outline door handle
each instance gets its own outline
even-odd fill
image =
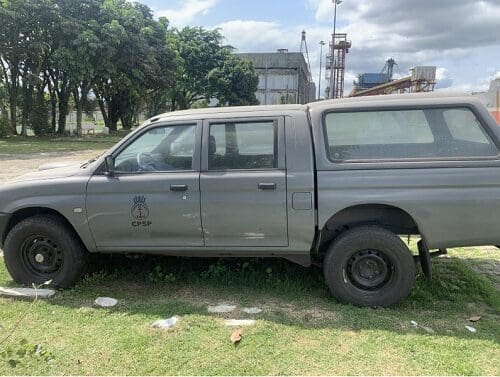
[[[259,183],[258,188],[261,190],[276,190],[276,183]]]
[[[186,191],[188,190],[188,186],[186,185],[170,185],[170,190],[176,192]]]

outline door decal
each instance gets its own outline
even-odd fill
[[[146,203],[146,197],[138,195],[134,197],[133,202],[131,209],[131,215],[138,221],[133,221],[132,224],[133,227],[148,227],[152,225],[152,222],[148,220],[150,212],[148,205]]]

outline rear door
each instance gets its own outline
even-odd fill
[[[229,119],[204,121],[203,127],[202,170],[200,179],[202,222],[206,246],[256,247],[288,245],[287,218],[286,163],[285,157],[284,117],[271,118]]]

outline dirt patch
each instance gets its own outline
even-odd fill
[[[30,172],[38,170],[38,167],[43,164],[50,163],[69,162],[67,161],[83,162],[102,153],[104,151],[94,150],[87,150],[89,151],[69,152],[56,152],[36,153],[9,155],[4,155],[0,154],[0,185],[4,184],[11,179]]]

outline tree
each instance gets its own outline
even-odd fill
[[[259,104],[256,95],[259,80],[252,63],[249,61],[243,60],[231,54],[224,62],[222,67],[212,70],[209,74],[209,86],[214,97],[218,99],[220,105],[236,106],[249,105],[255,105]]]
[[[222,45],[223,37],[218,30],[206,30],[200,27],[186,27],[181,30],[173,30],[169,35],[169,41],[179,53],[182,63],[182,67],[178,78],[170,91],[171,110],[184,109],[190,108],[194,102],[205,99],[207,100],[211,98],[213,92],[209,80],[209,75],[212,70],[222,67],[224,62],[231,55],[232,47]]]
[[[80,137],[82,129],[83,108],[95,80],[95,67],[98,63],[98,58],[100,51],[100,41],[96,34],[96,30],[100,27],[97,21],[99,16],[101,1],[95,0],[56,0],[61,20],[59,32],[58,45],[54,55],[54,63],[55,69],[52,75],[56,92],[59,97],[60,111],[59,132],[65,132],[65,121],[68,111],[69,96],[73,96],[77,115],[77,123],[76,132]],[[56,79],[62,76],[62,80]]]
[[[156,88],[165,86],[171,79],[171,58],[174,54],[167,43],[166,37],[168,24],[165,19],[155,21],[149,8],[143,5],[122,0],[105,0],[101,10],[99,23],[102,27],[99,37],[108,54],[98,67],[96,82],[94,88],[105,123],[113,132],[117,127],[117,122],[121,121],[123,128],[131,128],[136,114],[143,103],[147,92]]]
[[[47,24],[50,24],[50,19],[53,12],[52,2],[48,0],[29,1],[25,0],[2,0],[0,4],[0,53],[0,60],[3,78],[8,92],[10,111],[10,128],[9,133],[17,133],[17,112],[20,98],[22,99],[23,111],[22,133],[26,134],[30,113],[34,90],[42,84],[39,80],[39,76],[43,61],[46,57],[47,39]]]
[[[258,77],[251,63],[240,59],[233,54],[233,48],[223,44],[223,37],[218,30],[208,30],[198,27],[186,27],[181,30],[175,30],[169,34],[169,40],[179,52],[182,64],[181,73],[170,91],[171,110],[184,109],[190,108],[194,103],[201,101],[207,102],[214,98],[218,99],[220,104],[233,106],[238,105],[253,105],[258,104],[255,94],[258,86]]]

